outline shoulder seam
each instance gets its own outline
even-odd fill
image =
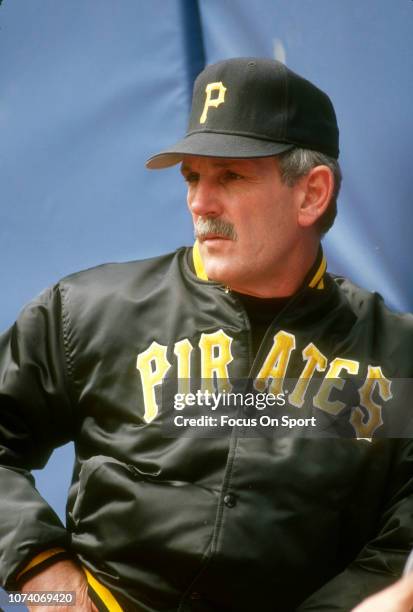
[[[60,303],[61,305],[62,327],[63,342],[64,346],[65,354],[65,358],[67,373],[71,380],[73,385],[73,380],[74,366],[72,357],[70,349],[68,334],[68,329],[70,325],[70,318],[66,308],[65,307],[65,302],[66,298],[64,286],[59,282],[58,286],[61,297]]]

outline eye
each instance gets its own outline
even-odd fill
[[[194,172],[190,172],[183,174],[184,179],[186,183],[191,184],[196,183],[199,179],[199,174],[198,174]]]
[[[239,174],[230,170],[227,170],[225,173],[225,179],[228,180],[240,180],[243,178],[242,175]]]

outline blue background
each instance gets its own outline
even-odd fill
[[[144,169],[144,159],[180,138],[185,130],[194,76],[204,65],[227,57],[253,55],[279,58],[327,91],[334,102],[341,130],[341,161],[344,177],[337,222],[324,241],[330,271],[344,273],[366,288],[378,290],[392,307],[402,310],[413,310],[413,284],[411,279],[412,179],[410,145],[412,138],[413,4],[412,0],[348,0],[344,2],[293,0],[179,0],[98,0],[31,0],[4,0],[0,7],[0,279],[1,293],[0,330],[12,323],[23,304],[65,274],[106,261],[121,261],[155,255],[192,242],[191,224],[185,206],[185,187],[176,168],[155,172]],[[73,457],[70,445],[56,451],[46,470],[36,475],[39,489],[62,517]]]

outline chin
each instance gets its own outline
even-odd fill
[[[221,284],[230,286],[236,282],[237,276],[236,271],[230,266],[222,265],[222,261],[220,264],[216,265],[212,262],[208,263],[205,263],[205,270],[209,280],[221,283]]]

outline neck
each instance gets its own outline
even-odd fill
[[[261,298],[279,298],[288,297],[294,294],[302,285],[305,278],[315,263],[319,248],[319,242],[311,244],[311,247],[299,253],[298,256],[288,258],[288,261],[278,269],[274,269],[274,274],[269,278],[260,278],[258,274],[252,280],[251,275],[243,281],[229,285],[230,289],[237,292]]]

